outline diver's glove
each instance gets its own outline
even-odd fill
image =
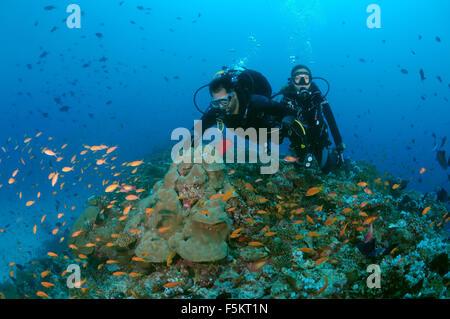
[[[341,143],[336,146],[337,156],[337,163],[338,167],[341,167],[343,163],[344,163],[343,152],[345,148],[345,144]]]
[[[338,153],[343,153],[343,152],[345,149],[345,144],[341,143],[336,146],[336,151],[337,149]]]

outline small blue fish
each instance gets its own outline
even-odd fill
[[[357,247],[359,250],[367,259],[373,257],[378,257],[383,256],[389,253],[389,252],[396,246],[392,245],[385,249],[386,248],[375,248],[376,246],[376,238],[372,238],[370,241],[366,242],[362,241],[357,244]]]

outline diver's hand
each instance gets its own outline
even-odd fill
[[[341,143],[337,145],[336,148],[337,152],[341,154],[342,154],[345,149],[345,144]]]
[[[344,148],[345,150],[345,145],[342,143],[340,143],[340,144],[336,146],[337,156],[337,163],[338,167],[341,167],[344,162],[343,154]]]
[[[342,166],[344,162],[343,154],[342,153],[338,153],[337,160],[337,165],[338,167],[342,167]]]

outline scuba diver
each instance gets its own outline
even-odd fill
[[[203,114],[202,119],[202,135],[209,128],[217,124],[217,128],[222,131],[225,125],[231,128],[243,128],[244,130],[252,127],[256,129],[263,128],[267,128],[269,134],[271,128],[279,127],[282,119],[289,115],[295,116],[296,111],[287,105],[271,100],[272,89],[270,84],[266,78],[260,73],[256,71],[242,68],[231,69],[225,68],[216,74],[210,83],[199,88],[194,95],[194,104],[199,111]],[[196,102],[196,97],[199,91],[209,86],[209,92],[212,98],[210,105],[205,112],[201,111]],[[267,140],[270,141],[270,135]]]
[[[329,90],[323,96],[318,86],[311,80],[316,79],[324,80],[329,85],[325,79],[316,77],[313,78],[309,68],[303,65],[297,65],[292,69],[288,84],[283,87],[280,92],[273,96],[283,95],[281,103],[289,106],[296,114],[287,116],[283,118],[281,127],[282,129],[281,134],[282,138],[288,136],[291,142],[291,147],[298,158],[297,163],[305,163],[305,167],[310,167],[314,155],[323,172],[326,173],[340,167],[343,163],[343,158],[342,154],[345,148],[334,117],[326,98]],[[328,128],[330,129],[336,148],[330,149],[331,143],[329,139]]]

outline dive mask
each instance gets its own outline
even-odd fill
[[[233,96],[234,92],[230,92],[229,94],[223,97],[219,98],[213,99],[210,104],[212,108],[217,109],[223,110],[227,108]]]
[[[291,80],[292,80],[294,84],[299,85],[309,85],[310,83],[310,74],[307,72],[298,72],[294,74]]]

